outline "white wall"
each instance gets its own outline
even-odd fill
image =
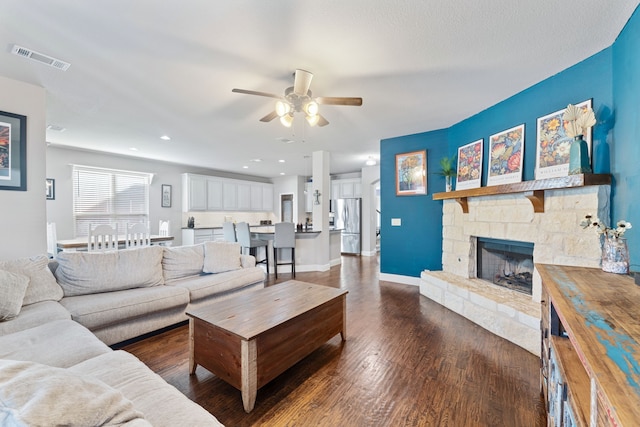
[[[281,176],[272,179],[274,186],[274,215],[276,218],[276,222],[280,222],[281,214],[280,195],[285,194],[293,194],[293,221],[295,224],[300,223],[304,223],[306,216],[305,209],[304,188],[305,178],[302,176]]]
[[[380,168],[378,164],[374,166],[367,166],[362,168],[361,180],[362,188],[362,212],[361,223],[362,231],[361,254],[367,256],[373,256],[377,254],[376,244],[377,208],[379,204],[379,197],[375,197],[375,186],[380,182]]]
[[[182,213],[182,202],[181,173],[191,173],[251,180],[261,182],[270,182],[267,179],[240,175],[170,163],[82,150],[73,149],[51,145],[47,149],[46,168],[47,174],[46,178],[55,178],[55,200],[48,200],[46,204],[47,221],[56,223],[57,236],[60,240],[74,238],[73,216],[72,209],[73,200],[72,189],[72,164],[109,168],[132,171],[153,173],[154,177],[150,189],[150,222],[152,234],[157,234],[158,222],[161,218],[171,220],[171,234],[175,236],[174,245],[181,245],[181,228],[186,226]],[[172,184],[172,206],[168,208],[161,208],[161,184]],[[44,189],[44,174],[41,180]],[[42,231],[45,238],[46,249],[46,232]]]
[[[0,191],[0,259],[4,260],[41,254],[46,254],[46,238],[45,187],[45,134],[46,122],[45,115],[46,93],[43,88],[6,78],[0,76],[0,111],[23,115],[27,117],[26,145],[27,165],[27,191]]]

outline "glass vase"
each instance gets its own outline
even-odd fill
[[[621,237],[610,237],[605,234],[602,251],[602,271],[620,274],[629,274],[629,253],[626,239]]]
[[[446,189],[445,187],[447,193],[448,192],[452,191],[452,176],[447,175],[446,177],[445,175]]]

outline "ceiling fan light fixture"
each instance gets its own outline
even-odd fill
[[[286,114],[280,117],[280,121],[282,125],[288,128],[292,126],[293,120],[293,115],[289,113],[290,114]]]
[[[309,101],[311,102],[306,103],[304,107],[305,113],[309,116],[315,116],[318,114],[319,110],[318,104],[314,101]]]
[[[316,114],[317,115],[310,115],[306,116],[306,119],[310,126],[315,126],[319,122],[320,116]]]
[[[278,116],[282,118],[283,117],[288,114],[291,110],[291,106],[289,103],[281,101],[277,101],[276,104],[276,112]]]

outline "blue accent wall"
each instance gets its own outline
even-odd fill
[[[381,272],[409,276],[419,277],[421,271],[425,269],[434,270],[442,270],[442,201],[432,201],[432,193],[445,191],[445,178],[435,174],[440,168],[439,163],[441,158],[448,155],[447,130],[429,132],[382,140],[380,146],[381,159],[380,163],[381,219],[381,249],[380,256]],[[395,167],[395,154],[416,151],[424,149],[427,153],[427,195],[396,196]],[[391,218],[401,218],[401,226],[391,226]]]
[[[424,196],[395,196],[395,154],[427,148],[428,166],[430,171],[438,171],[440,157],[456,154],[458,147],[484,137],[484,154],[482,186],[486,185],[488,150],[488,139],[490,135],[525,123],[525,140],[523,180],[535,180],[536,130],[537,118],[588,99],[593,99],[593,107],[598,122],[593,129],[593,144],[592,165],[595,173],[609,173],[613,174],[612,197],[612,217],[608,222],[626,219],[635,226],[627,234],[631,255],[632,270],[640,272],[640,54],[640,9],[638,7],[612,46],[573,66],[493,106],[446,129],[386,139],[380,142],[381,164],[381,272],[416,277],[425,269],[438,270],[442,268],[442,202],[432,200],[432,193],[444,191],[444,178],[430,174],[428,178],[428,194]],[[402,227],[391,227],[391,218],[402,218]]]
[[[610,144],[611,168],[614,184],[612,188],[612,222],[624,219],[632,223],[633,227],[626,235],[631,256],[631,271],[640,271],[640,106],[640,7],[634,13],[612,47],[613,77],[613,95],[615,103],[611,121],[615,123],[612,140]]]

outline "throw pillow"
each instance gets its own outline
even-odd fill
[[[18,315],[22,306],[25,294],[29,284],[29,278],[26,276],[9,272],[4,270],[0,270],[0,321],[10,320]]]
[[[62,298],[63,294],[62,290],[48,266],[49,260],[45,254],[32,257],[5,261],[0,261],[0,269],[27,276],[29,279],[29,284],[24,298],[23,305],[27,305],[43,301],[58,301]]]
[[[166,282],[190,276],[201,274],[202,272],[204,260],[204,244],[198,244],[197,245],[170,247],[165,247],[162,261],[164,278]]]
[[[48,366],[32,362],[5,360],[0,361],[0,425],[22,426],[43,425],[88,426],[119,425],[129,423],[141,425],[138,421],[142,421],[143,415],[133,407],[133,403],[119,391],[96,379],[71,372],[65,369]]]
[[[233,242],[205,242],[205,253],[203,271],[206,273],[218,273],[236,270],[242,268],[240,258],[240,244]]]

